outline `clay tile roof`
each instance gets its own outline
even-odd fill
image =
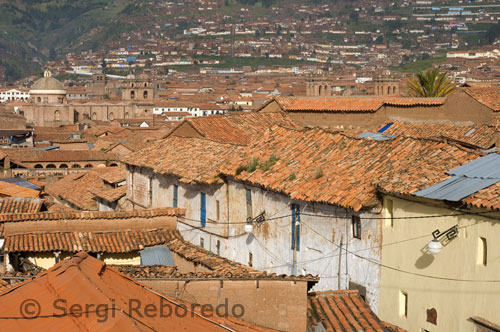
[[[32,279],[16,285],[0,295],[0,305],[3,309],[2,317],[17,317],[21,318],[2,320],[2,330],[16,332],[35,330],[43,331],[56,330],[60,332],[102,332],[121,331],[125,332],[166,331],[178,332],[183,331],[239,331],[243,332],[254,331],[271,331],[232,317],[216,317],[206,318],[195,308],[195,314],[182,315],[172,315],[166,318],[158,314],[142,314],[130,309],[132,301],[139,301],[142,307],[153,305],[159,308],[163,303],[175,307],[184,306],[190,309],[190,306],[152,291],[149,287],[115,270],[84,252],[80,252],[71,258],[63,261]],[[91,311],[83,315],[54,315],[54,304],[57,299],[64,299],[69,307],[75,304],[82,305],[100,305],[116,309],[103,320],[100,313]],[[32,299],[40,304],[39,318],[23,319],[18,308],[27,299]]]
[[[200,138],[185,138],[172,136],[153,144],[147,148],[130,154],[121,160],[130,165],[152,168],[155,172],[162,174],[169,174],[178,176],[182,182],[188,183],[195,182],[212,183],[218,181],[219,169],[233,154],[243,154],[243,146],[217,142]]]
[[[385,135],[400,136],[405,136],[419,138],[445,137],[477,146],[483,148],[489,148],[493,145],[497,129],[492,126],[486,125],[457,125],[445,123],[411,123],[394,121],[390,127],[384,132]]]
[[[126,195],[126,186],[125,185],[115,188],[99,188],[101,187],[90,188],[89,191],[91,193],[96,197],[103,199],[109,202],[114,202]]]
[[[482,104],[492,109],[493,111],[498,112],[500,111],[500,88],[496,87],[491,87],[489,88],[464,88],[464,91],[473,98]]]
[[[414,192],[444,180],[446,171],[480,157],[483,153],[441,140],[433,139],[420,139],[401,137],[385,141],[379,141],[353,138],[344,134],[334,133],[317,128],[300,130],[294,130],[276,126],[271,129],[259,140],[248,146],[246,154],[234,155],[225,163],[220,173],[247,183],[252,183],[267,189],[285,194],[293,199],[330,204],[351,208],[357,211],[365,207],[374,207],[380,204],[376,196],[375,184],[384,181],[388,186],[409,192]],[[253,159],[257,166],[249,171],[247,170]]]
[[[0,214],[23,213],[36,213],[40,211],[43,205],[44,201],[40,199],[36,198],[30,198],[12,197],[10,198],[0,198]]]
[[[391,97],[363,96],[349,96],[347,97],[340,96],[336,97],[298,97],[294,98],[288,97],[277,97],[275,99],[284,111],[290,112],[299,111],[316,111],[339,112],[375,112],[384,105],[405,106],[436,106],[444,104],[445,98],[413,98]]]
[[[339,290],[337,291],[331,291],[311,293],[308,296],[308,330],[313,331],[318,325],[322,325],[323,330],[335,332],[389,332],[396,331],[403,332],[404,330],[394,327],[389,327],[376,316],[359,294],[358,290]]]
[[[57,181],[46,186],[46,192],[59,200],[63,200],[80,210],[97,210],[98,206],[94,197],[98,196],[103,198],[107,198],[108,201],[113,202],[123,196],[124,189],[120,187],[114,188],[105,184],[103,178],[113,181],[120,180],[125,177],[125,172],[124,168],[111,167],[107,168],[96,168],[84,174],[79,173],[69,175]]]
[[[119,183],[126,180],[126,173],[124,168],[116,167],[112,167],[110,172],[105,172],[99,175],[101,179],[108,183],[113,184]]]
[[[183,121],[166,136],[183,136],[183,133],[177,130],[175,130],[183,125],[189,125],[202,137],[211,140],[223,143],[231,143],[244,145],[254,140],[270,127],[276,124],[293,128],[300,128],[287,115],[279,113],[269,113],[265,114],[252,112],[244,113],[226,115],[217,115],[205,117],[189,118]]]
[[[167,243],[178,235],[177,231],[166,229],[158,229],[156,230],[139,231],[95,232],[60,232],[28,233],[15,234],[11,235],[6,234],[4,248],[4,252],[33,252],[62,251],[75,253],[82,250],[97,253],[101,252],[106,253],[127,253],[141,250],[145,247],[158,245]]]
[[[35,198],[40,196],[40,192],[41,191],[28,188],[11,183],[0,181],[0,197],[16,197]]]
[[[9,214],[0,214],[0,222],[19,222],[38,221],[45,222],[59,220],[65,221],[78,220],[82,221],[89,220],[93,220],[110,219],[119,220],[141,218],[147,219],[164,216],[182,216],[185,214],[185,210],[180,208],[172,208],[168,208],[146,209],[142,210],[120,211],[71,211],[49,212],[31,213]]]

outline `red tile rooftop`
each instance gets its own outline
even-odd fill
[[[299,111],[316,111],[339,112],[349,111],[364,112],[375,112],[384,105],[405,106],[434,106],[441,105],[445,102],[445,98],[414,98],[392,97],[362,96],[340,96],[336,97],[275,97],[276,101],[284,111],[290,112]]]
[[[244,332],[251,331],[271,331],[232,317],[204,317],[199,310],[194,309],[194,314],[162,316],[158,314],[145,314],[131,309],[131,301],[140,302],[142,308],[153,305],[157,308],[165,304],[177,309],[183,307],[192,310],[188,304],[164,296],[152,290],[147,286],[115,270],[84,252],[80,252],[74,256],[59,263],[31,279],[11,287],[0,295],[0,306],[2,310],[2,317],[13,317],[13,319],[1,319],[2,329],[9,332],[42,331],[75,332],[107,332],[116,331],[127,332],[164,331],[174,332],[179,331],[226,331],[231,330]],[[103,318],[101,312],[91,310],[81,315],[54,315],[62,312],[54,307],[55,300],[65,300],[68,309],[73,306],[98,305],[114,311]],[[36,317],[26,320],[18,310],[26,299],[31,299],[39,304],[40,311]]]

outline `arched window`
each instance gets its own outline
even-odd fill
[[[144,91],[143,94],[143,98],[146,99],[148,98],[148,91]]]
[[[126,111],[124,116],[126,120],[127,119],[129,118],[129,113],[127,112]]]
[[[320,84],[318,92],[318,96],[322,96],[322,87]]]
[[[108,166],[113,167],[119,166],[115,163],[112,163]]]
[[[68,168],[68,165],[66,164],[62,164],[58,167],[61,168]]]
[[[81,168],[81,165],[77,164],[73,164],[72,167],[73,168]]]
[[[41,97],[37,97],[37,102],[40,103],[41,103]]]
[[[144,87],[147,87],[147,83],[144,83]]]
[[[85,168],[92,168],[94,167],[90,164],[88,164],[83,167]]]
[[[60,121],[60,113],[57,109],[54,113],[54,121]]]
[[[135,91],[131,91],[130,94],[130,98],[133,99],[135,98]]]
[[[134,87],[134,83],[131,83],[131,87]]]
[[[97,114],[94,112],[92,115],[92,120],[97,120]]]
[[[109,113],[108,118],[110,121],[113,121],[114,117],[114,115],[111,111],[111,113]]]
[[[48,169],[54,169],[57,167],[53,164],[49,164],[45,167]]]
[[[390,95],[391,93],[391,89],[389,85],[387,88],[387,95]]]
[[[33,167],[37,169],[42,169],[43,167],[43,165],[39,164],[37,164]]]
[[[393,94],[396,94],[396,86],[394,86],[393,89]]]
[[[324,92],[327,97],[329,95],[328,91],[328,87],[326,84],[324,87]]]

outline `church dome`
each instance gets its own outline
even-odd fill
[[[65,87],[64,86],[61,82],[56,79],[51,77],[51,75],[50,71],[45,71],[44,76],[45,77],[41,78],[35,82],[31,89],[31,90],[58,91],[65,91]]]

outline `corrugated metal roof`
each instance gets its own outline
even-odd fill
[[[477,159],[471,162],[447,172],[447,174],[457,176],[462,176],[487,179],[485,178],[496,178],[500,179],[500,154],[493,153]]]
[[[452,175],[452,177],[444,181],[417,192],[414,195],[427,198],[454,201],[459,201],[464,198],[496,183],[500,181],[500,155],[495,153],[484,156],[464,165],[447,172],[448,175]]]
[[[141,260],[141,265],[162,265],[175,266],[175,264],[170,250],[167,246],[163,245],[156,245],[158,246],[148,247],[140,252]]]

